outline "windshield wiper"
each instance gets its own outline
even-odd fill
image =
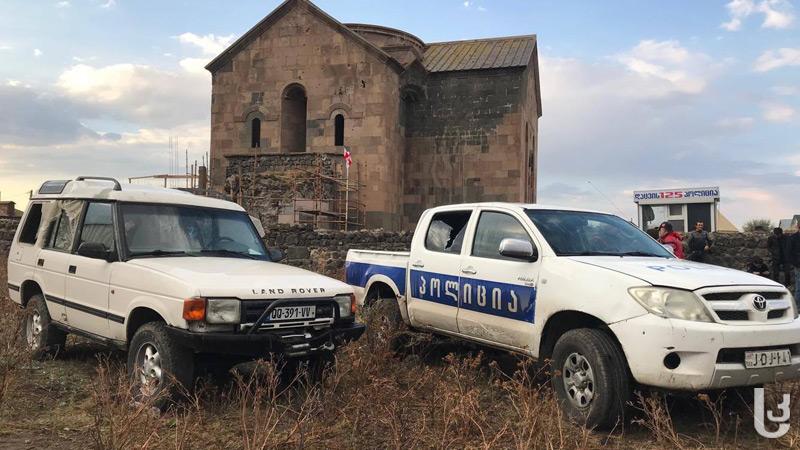
[[[666,256],[648,252],[636,251],[631,251],[629,252],[625,252],[620,254],[620,256],[633,256],[652,257],[669,258]]]
[[[198,253],[203,254],[217,254],[227,256],[231,256],[250,259],[257,260],[255,259],[260,259],[255,256],[244,253],[229,250],[221,249],[214,249],[216,250],[209,249],[205,249],[198,252]]]
[[[581,252],[577,252],[561,253],[557,256],[622,256],[618,253],[611,252],[589,251],[585,251]]]
[[[130,256],[131,258],[142,257],[160,257],[183,256],[195,256],[190,254],[185,251],[175,251],[155,250],[150,251],[131,253]]]

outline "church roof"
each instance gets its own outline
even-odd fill
[[[530,62],[536,46],[536,35],[510,37],[433,43],[428,44],[422,63],[429,72],[442,72],[468,70],[519,67],[526,67]]]

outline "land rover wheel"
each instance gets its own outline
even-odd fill
[[[135,333],[129,345],[128,358],[128,373],[134,388],[134,395],[138,401],[151,403],[162,410],[176,397],[190,387],[193,381],[194,369],[193,354],[187,349],[180,347],[171,341],[166,331],[166,325],[162,322],[150,322],[140,327]]]
[[[49,313],[44,298],[40,295],[35,295],[28,301],[24,315],[24,324],[22,328],[23,338],[26,345],[33,353],[34,357],[41,357],[50,354],[54,354],[64,347],[66,340],[66,333],[53,325],[50,319]]]
[[[624,355],[614,340],[605,332],[595,329],[575,329],[567,332],[558,339],[553,350],[551,383],[562,408],[573,421],[589,428],[608,429],[622,424],[626,405],[630,396],[630,383]]]
[[[335,356],[333,352],[327,351],[303,358],[293,358],[286,361],[281,368],[281,376],[284,381],[288,383],[300,380],[312,383],[319,383],[323,380],[327,372],[333,368],[335,364]]]

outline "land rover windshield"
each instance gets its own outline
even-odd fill
[[[174,205],[142,204],[120,204],[120,212],[127,253],[130,258],[172,256],[211,256],[268,260],[267,252],[249,216],[243,212],[227,210]]]
[[[672,258],[672,254],[642,231],[630,223],[616,216],[607,214],[575,211],[529,209],[526,213],[544,237],[557,256],[642,256]]]

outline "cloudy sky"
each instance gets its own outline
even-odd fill
[[[632,0],[577,2],[518,0],[406,0],[402,2],[377,2],[370,0],[319,0],[316,4],[343,22],[375,23],[407,30],[428,42],[534,33],[538,35],[544,114],[540,122],[539,202],[602,208],[633,217],[632,189],[720,185],[723,210],[737,225],[753,217],[784,218],[800,212],[800,9],[799,0],[647,1]],[[198,159],[209,146],[210,77],[201,67],[280,3],[276,0],[199,1],[131,0],[4,0],[0,6],[0,186],[1,197],[24,203],[27,192],[44,180],[92,173],[122,177],[162,173],[169,170],[168,141],[173,136]]]

